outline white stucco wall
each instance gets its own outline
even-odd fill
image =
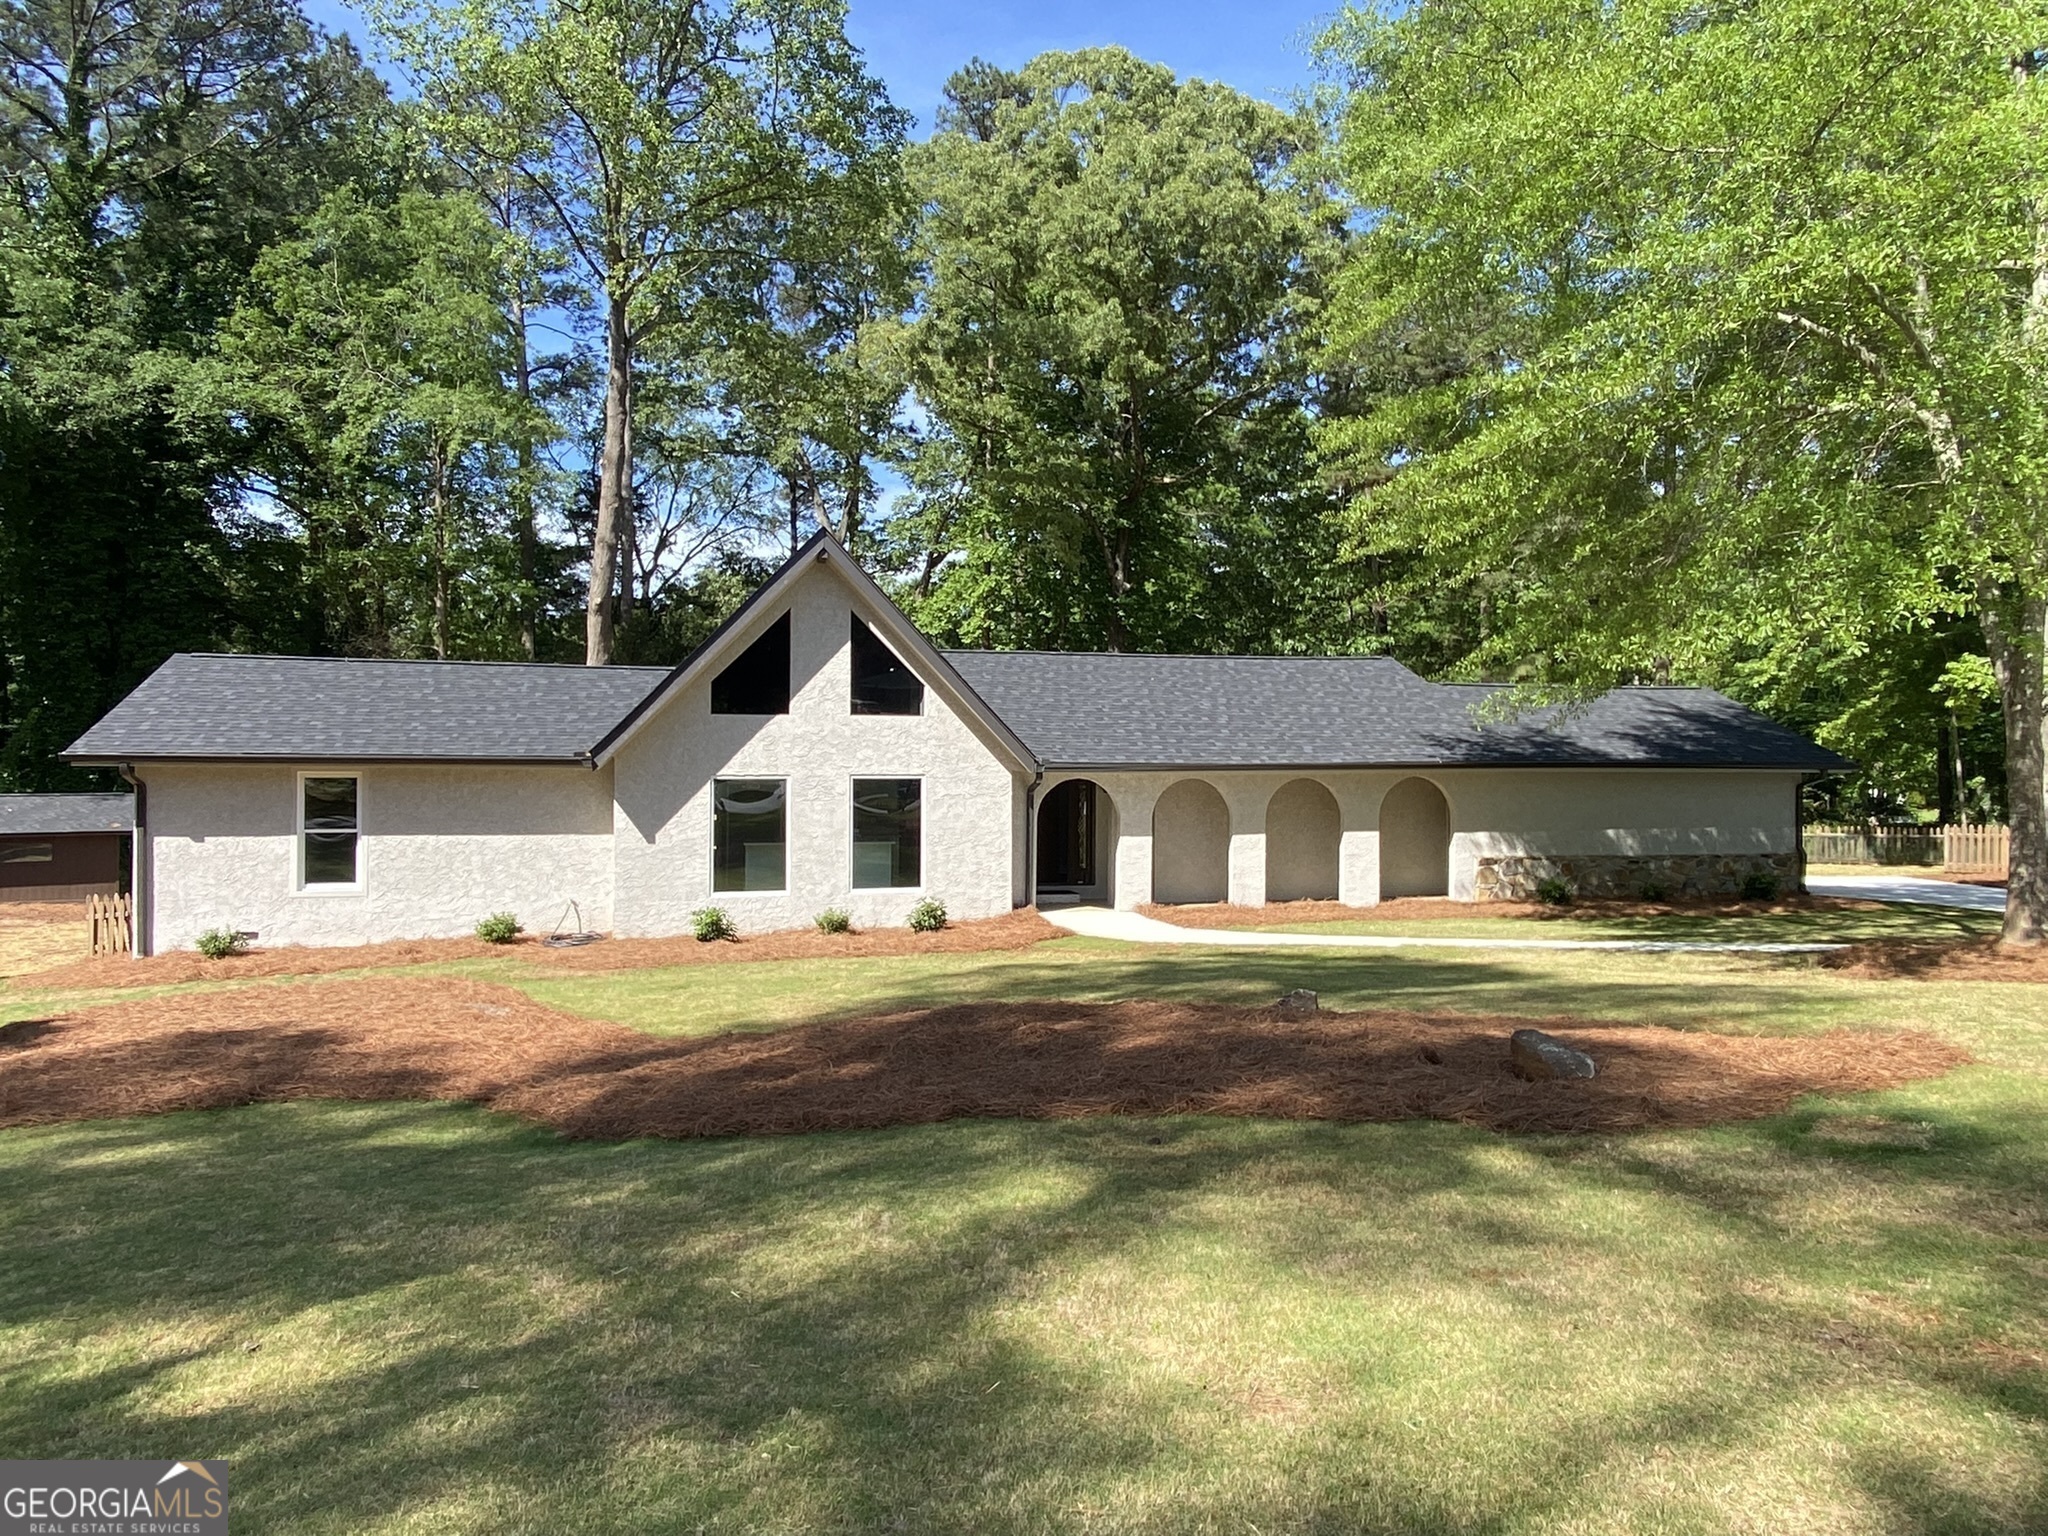
[[[152,948],[191,948],[200,932],[219,926],[258,932],[260,944],[348,944],[400,938],[464,936],[488,913],[511,910],[531,932],[553,929],[571,900],[579,903],[586,928],[611,927],[612,774],[583,768],[309,764],[144,764],[139,771],[147,787]],[[311,769],[359,775],[359,890],[300,889],[296,848],[298,773]]]
[[[1338,894],[1343,812],[1329,789],[1312,779],[1296,779],[1278,789],[1267,806],[1265,871],[1267,900],[1335,899]]]
[[[828,906],[848,910],[857,926],[897,926],[925,895],[941,899],[953,918],[969,919],[1007,912],[1024,894],[1022,833],[1023,780],[926,675],[923,713],[916,717],[856,715],[851,712],[850,615],[857,609],[854,589],[828,565],[813,565],[791,590],[789,604],[763,608],[734,639],[734,657],[785,610],[791,614],[792,696],[787,716],[712,715],[709,674],[665,701],[620,748],[614,768],[615,929],[624,936],[686,932],[692,911],[710,905],[724,908],[743,932],[803,927]],[[713,783],[716,778],[776,778],[788,780],[786,887],[781,893],[712,891]],[[853,889],[851,782],[856,778],[918,777],[923,780],[923,884],[917,889]]]
[[[1346,903],[1369,905],[1380,897],[1380,814],[1387,791],[1407,777],[1425,777],[1443,792],[1451,814],[1450,895],[1470,900],[1479,859],[1520,854],[1648,856],[1657,854],[1790,852],[1798,846],[1794,804],[1798,774],[1772,771],[1461,769],[1419,774],[1402,771],[1101,772],[1083,775],[1095,781],[1116,807],[1120,831],[1114,851],[1115,905],[1130,908],[1155,900],[1154,870],[1177,868],[1178,855],[1155,845],[1153,814],[1163,794],[1182,780],[1197,779],[1216,789],[1229,809],[1230,900],[1256,904],[1294,880],[1293,866],[1275,866],[1275,853],[1291,861],[1303,856],[1284,834],[1268,837],[1271,797],[1293,781],[1307,777],[1329,789],[1338,807],[1338,895]]]

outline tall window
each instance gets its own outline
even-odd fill
[[[711,712],[717,714],[770,715],[789,713],[791,685],[791,616],[786,612],[729,665],[714,677],[711,688]]]
[[[923,684],[858,615],[851,616],[852,661],[852,714],[920,715],[924,691]]]
[[[350,886],[359,883],[359,780],[354,776],[308,775],[301,777],[301,857],[302,883],[306,886]]]
[[[719,892],[780,891],[786,888],[786,781],[773,779],[720,779],[714,781],[714,890]]]
[[[921,883],[921,817],[922,783],[919,779],[856,779],[853,783],[853,887],[858,888],[918,887]]]

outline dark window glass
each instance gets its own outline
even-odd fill
[[[0,844],[0,863],[52,862],[54,855],[53,844],[48,842],[30,843],[17,843]]]
[[[856,779],[853,785],[853,887],[858,888],[915,887],[921,885],[921,781],[916,779]]]
[[[353,777],[308,776],[303,781],[303,877],[305,885],[354,884],[357,879],[359,827],[358,820],[358,780]]]
[[[852,714],[920,715],[924,693],[923,684],[857,614],[851,620],[852,652]]]
[[[718,714],[764,715],[788,714],[790,698],[790,616],[786,612],[734,661],[714,678],[711,690],[711,712]]]
[[[714,785],[714,891],[779,891],[785,888],[787,782],[780,780],[715,779]]]

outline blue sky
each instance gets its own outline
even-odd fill
[[[1044,0],[851,0],[849,31],[898,104],[918,115],[920,136],[929,129],[945,78],[974,55],[1011,68],[1046,50],[1120,44],[1181,74],[1221,80],[1245,92],[1279,102],[1311,80],[1306,44],[1317,23],[1337,10],[1338,0]],[[366,30],[351,8],[335,0],[307,0],[307,10],[321,24],[364,40]]]

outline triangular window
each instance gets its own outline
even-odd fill
[[[786,611],[745,651],[714,678],[711,687],[711,712],[715,714],[756,715],[788,714],[790,701],[791,645],[790,616]]]
[[[919,715],[922,711],[924,684],[856,613],[851,620],[852,658],[852,714],[892,715]]]

